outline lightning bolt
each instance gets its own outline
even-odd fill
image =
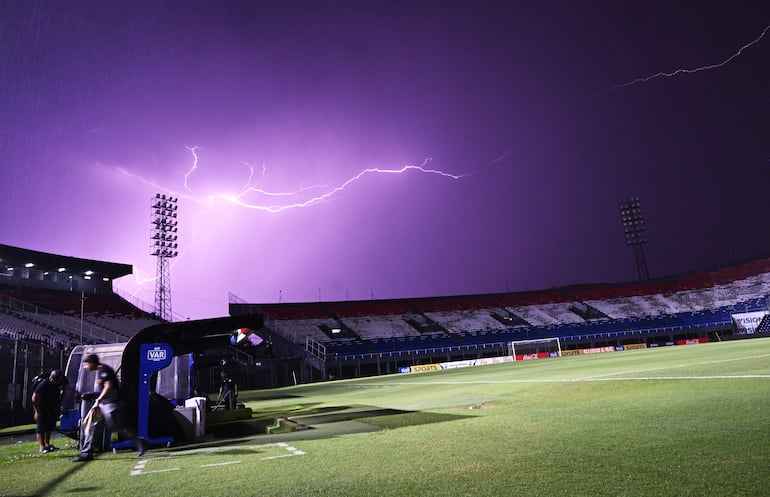
[[[275,214],[291,209],[309,207],[329,200],[365,177],[373,175],[417,173],[433,175],[447,179],[458,180],[474,173],[453,174],[429,167],[432,159],[427,157],[420,165],[406,165],[396,168],[367,168],[335,186],[320,184],[304,186],[292,191],[271,191],[255,185],[256,168],[245,160],[243,164],[248,170],[246,181],[238,191],[218,194],[202,195],[195,192],[190,185],[193,176],[202,163],[198,145],[186,147],[192,156],[192,165],[184,174],[182,183],[183,187],[181,192],[164,186],[119,166],[115,168],[122,174],[151,187],[157,192],[162,192],[189,201],[210,207],[219,200],[231,203],[244,208]],[[157,278],[140,269],[135,277],[136,290],[131,294],[134,298],[146,283],[154,282]],[[180,248],[180,256],[173,259],[172,266],[176,265],[189,249],[194,246],[198,233],[197,219],[192,219],[192,241]],[[262,178],[266,177],[267,167],[263,162],[261,169]],[[258,203],[258,199],[276,199],[265,204]],[[505,158],[504,154],[489,163],[494,164]],[[289,199],[285,202],[281,202],[277,199]]]
[[[254,174],[254,167],[248,163],[244,161],[243,164],[249,168],[250,172],[249,176],[245,185],[244,188],[248,188],[250,185],[252,181]],[[264,170],[265,166],[263,163],[263,178],[264,176]]]
[[[192,167],[184,176],[184,185],[185,189],[189,191],[192,195],[193,191],[189,188],[188,181],[191,174],[197,169],[198,161],[198,157],[197,153],[198,147],[194,146],[192,147],[185,147],[190,151],[194,158]]]
[[[508,152],[505,152],[493,160],[488,163],[487,166],[492,166],[497,164],[506,159],[508,155]]]
[[[119,171],[122,174],[137,180],[144,184],[148,185],[152,187],[159,192],[170,194],[176,196],[180,198],[184,198],[188,200],[199,201],[196,197],[180,193],[169,189],[143,177],[129,171],[124,168],[119,166],[115,166],[115,169]]]
[[[404,174],[411,171],[438,176],[449,179],[457,180],[471,175],[473,173],[459,174],[451,174],[428,166],[432,159],[427,157],[420,165],[406,165],[399,168],[367,168],[334,187],[322,184],[301,187],[293,191],[271,191],[253,185],[255,173],[255,168],[247,162],[242,162],[249,170],[247,181],[240,191],[234,192],[213,194],[203,197],[195,194],[189,184],[192,175],[198,169],[200,158],[198,152],[199,146],[185,147],[193,155],[193,163],[191,167],[184,175],[183,186],[186,193],[172,190],[118,166],[116,169],[122,174],[133,178],[159,191],[201,204],[211,205],[217,200],[223,200],[250,209],[271,213],[278,213],[291,209],[307,207],[330,199],[344,190],[354,183],[369,175],[396,174]],[[313,190],[326,190],[308,199],[278,203],[263,204],[253,201],[253,196],[268,197],[286,197],[291,198],[305,195]],[[262,175],[264,178],[266,167],[263,163],[262,168]],[[503,156],[492,162],[501,160]]]
[[[647,76],[638,78],[622,83],[616,85],[601,92],[590,95],[591,98],[601,97],[617,90],[653,80],[659,78],[666,78],[673,77],[685,74],[693,74],[704,71],[721,68],[728,64],[741,55],[746,50],[761,41],[770,30],[770,25],[767,25],[758,37],[738,49],[734,54],[720,62],[690,69],[682,68],[669,72],[660,72]]]
[[[243,199],[248,195],[254,193],[269,196],[295,196],[305,191],[324,187],[320,185],[304,188],[295,192],[269,192],[259,188],[252,187],[249,182],[246,188],[236,195],[230,194],[222,194],[213,196],[214,199],[222,199],[233,203],[245,208],[259,210],[271,213],[278,213],[290,209],[307,207],[327,200],[339,193],[355,182],[368,175],[377,174],[402,174],[412,170],[427,174],[432,174],[451,179],[460,179],[470,174],[457,175],[448,173],[426,167],[432,159],[426,158],[421,165],[406,165],[396,169],[370,168],[365,169],[337,186],[321,194],[306,200],[279,205],[263,205],[253,203]]]

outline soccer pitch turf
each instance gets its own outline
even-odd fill
[[[92,462],[75,464],[69,461],[76,453],[73,447],[40,456],[33,442],[0,447],[0,496],[57,496],[77,494],[107,496],[399,496],[770,496],[770,339],[748,340],[537,360],[434,372],[327,382],[279,389],[242,392],[240,399],[253,409],[255,418],[285,418],[283,425],[295,430],[154,449],[138,459],[133,452],[105,453]]]

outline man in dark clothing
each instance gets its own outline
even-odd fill
[[[118,380],[115,371],[110,367],[100,363],[97,355],[91,354],[84,359],[83,367],[89,371],[95,371],[97,375],[96,381],[99,389],[98,395],[93,404],[92,409],[100,409],[106,427],[111,431],[119,431],[129,438],[133,439],[137,449],[137,456],[141,457],[146,451],[146,442],[136,437],[127,431],[120,417],[119,403],[120,397]],[[95,437],[101,430],[89,429],[80,447],[81,455],[73,459],[73,462],[80,462],[92,460],[98,443]]]
[[[51,435],[54,430],[61,411],[61,405],[68,383],[66,376],[60,370],[53,370],[49,376],[38,383],[32,395],[31,401],[34,411],[34,418],[36,425],[36,437],[39,444],[39,453],[44,454],[57,450],[50,442]]]
[[[220,372],[222,381],[219,393],[219,400],[224,403],[225,409],[230,410],[234,410],[236,407],[236,401],[238,393],[238,387],[234,380],[229,375],[225,369]]]

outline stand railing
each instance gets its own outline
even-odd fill
[[[124,342],[126,337],[115,332],[86,322],[84,320],[49,311],[27,302],[12,297],[0,296],[0,306],[10,313],[39,325],[48,326],[61,330],[74,339],[79,337],[81,343],[90,342],[111,343]]]

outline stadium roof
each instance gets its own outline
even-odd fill
[[[60,271],[72,274],[86,274],[90,271],[95,276],[104,277],[114,279],[133,273],[132,265],[78,258],[42,252],[0,244],[0,270],[9,267],[33,267],[38,270],[55,272]]]

